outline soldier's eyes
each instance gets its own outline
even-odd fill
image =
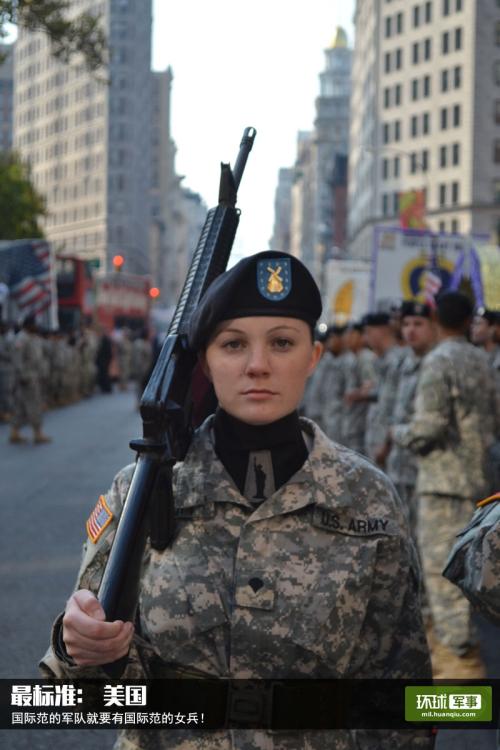
[[[233,339],[222,343],[222,348],[230,351],[237,350],[243,345],[242,341],[237,339]]]
[[[285,338],[281,338],[281,337],[273,340],[273,346],[278,349],[280,350],[284,350],[288,349],[292,347],[294,343],[292,340]]]

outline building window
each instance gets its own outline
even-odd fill
[[[396,19],[396,24],[397,32],[398,34],[403,32],[403,12],[402,14],[401,12],[397,14]]]
[[[428,75],[424,77],[423,82],[423,96],[425,97],[429,97],[430,95],[430,90],[431,82],[430,75],[429,77]]]
[[[426,23],[430,23],[432,20],[432,3],[429,1],[425,3],[425,19]]]
[[[446,224],[444,221],[440,221],[439,224],[439,232],[441,233],[445,233],[446,229]]]
[[[389,174],[389,159],[385,158],[382,161],[382,177],[385,181],[388,178]]]
[[[402,90],[401,84],[397,84],[395,87],[395,105],[400,105],[401,103],[401,88]]]
[[[391,36],[391,22],[392,20],[390,16],[389,16],[385,18],[385,37],[387,38]]]
[[[414,42],[412,46],[412,60],[413,64],[418,64],[419,60],[419,46],[418,42]]]
[[[459,202],[459,183],[457,182],[453,182],[451,188],[452,186],[452,204],[455,205]]]
[[[458,143],[454,143],[452,147],[452,162],[454,166],[458,165],[460,160],[460,144]]]
[[[456,66],[453,71],[454,73],[454,87],[458,89],[461,85],[461,70],[462,70],[460,66]]]
[[[462,30],[461,28],[457,28],[456,30],[455,28],[455,50],[460,50],[462,47]]]
[[[494,203],[499,204],[500,204],[500,180],[497,179],[493,181],[493,197]]]
[[[494,105],[494,116],[495,122],[496,124],[500,124],[500,99],[496,99]]]
[[[389,108],[390,106],[390,88],[385,88],[384,91],[384,108]]]
[[[397,70],[401,69],[402,65],[402,51],[399,47],[396,51],[396,68]]]
[[[498,46],[500,46],[500,22],[497,21],[495,25],[495,44]]]
[[[441,146],[439,150],[439,163],[441,168],[445,168],[447,165],[447,147],[445,146]]]
[[[384,60],[384,69],[386,73],[389,73],[391,69],[391,57],[390,53],[385,53]]]
[[[460,126],[461,114],[461,109],[459,104],[453,106],[453,126],[456,127]]]
[[[396,215],[399,213],[399,193],[394,191],[393,196],[393,214]]]
[[[440,184],[439,187],[439,205],[443,207],[446,203],[446,185],[444,184]]]
[[[443,0],[442,8],[443,10],[443,15],[445,16],[449,15],[450,11],[450,0]]]
[[[418,5],[413,7],[413,25],[414,27],[418,27],[420,22],[420,9]]]
[[[441,44],[442,52],[443,54],[447,54],[449,51],[449,32],[444,32],[442,35],[442,46]]]
[[[448,123],[448,113],[447,108],[442,108],[441,111],[440,117],[441,125],[441,129],[443,130],[447,129]]]
[[[424,40],[424,59],[426,60],[430,60],[431,56],[431,40],[432,39],[428,38]]]
[[[422,151],[421,157],[422,171],[427,172],[429,167],[429,151],[426,149]]]
[[[411,135],[412,137],[416,137],[418,133],[418,119],[416,115],[415,115],[411,117],[411,124],[410,129]]]
[[[418,81],[417,79],[413,79],[411,83],[411,97],[413,101],[417,100],[418,98]]]
[[[410,156],[410,170],[411,174],[415,174],[417,171],[417,154],[415,153],[411,153]]]
[[[444,92],[448,90],[448,70],[442,70],[441,73],[441,91]]]
[[[389,127],[388,123],[384,123],[383,126],[383,143],[385,144],[389,143]]]
[[[400,160],[399,156],[395,156],[393,162],[393,167],[394,177],[399,177],[400,175]]]
[[[387,216],[388,214],[388,194],[383,194],[382,197],[382,212],[383,216]]]
[[[394,124],[394,139],[396,142],[400,141],[401,137],[401,125],[399,120],[397,120]]]
[[[494,162],[496,163],[500,163],[500,139],[495,139],[494,144]]]
[[[429,134],[430,130],[430,117],[429,113],[424,113],[422,117],[423,133],[424,134]]]
[[[454,234],[458,234],[459,228],[458,220],[456,219],[452,219],[451,224],[451,232]]]

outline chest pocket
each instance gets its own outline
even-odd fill
[[[380,604],[380,590],[383,586],[377,566],[382,549],[387,551],[397,539],[391,539],[393,529],[387,524],[384,532],[381,528],[370,531],[361,523],[350,523],[351,519],[327,518],[323,516],[314,528],[318,541],[316,559],[304,576],[305,589],[300,601],[290,604],[290,639],[300,647],[315,655],[321,671],[331,677],[354,676],[369,652],[371,646],[363,637],[363,631],[366,620]],[[397,555],[395,565],[397,569]]]
[[[164,661],[186,667],[196,666],[203,671],[221,675],[225,669],[224,643],[227,621],[226,608],[221,596],[222,580],[219,572],[209,558],[199,540],[202,536],[204,520],[192,520],[180,522],[180,529],[172,548],[161,552],[152,550],[143,581],[140,606],[143,632]]]

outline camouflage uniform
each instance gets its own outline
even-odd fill
[[[417,517],[416,496],[415,490],[418,470],[416,455],[408,449],[393,441],[387,461],[387,473],[394,483],[407,510],[411,529],[416,538]],[[399,375],[399,380],[396,391],[394,408],[391,420],[397,435],[397,426],[411,423],[414,412],[415,399],[422,361],[422,357],[409,350],[400,368]]]
[[[162,552],[146,549],[139,606],[141,633],[133,639],[132,664],[124,676],[133,676],[139,650],[145,670],[156,677],[193,672],[201,677],[272,678],[389,678],[430,676],[429,657],[417,602],[418,570],[399,500],[387,479],[356,453],[332,444],[313,423],[302,419],[303,434],[310,448],[308,459],[292,479],[256,508],[240,494],[215,453],[210,417],[196,434],[184,463],[176,466],[174,479],[178,532],[172,547]],[[341,749],[430,748],[428,737],[411,729],[400,732],[269,732],[265,730],[230,730],[208,734],[170,731],[162,733],[127,730],[119,736],[117,748],[175,748],[203,750]],[[96,544],[87,541],[77,586],[97,591],[116,524],[114,518]],[[69,666],[57,658],[59,625],[56,621],[52,646],[41,665],[45,675],[82,676],[101,671]],[[118,516],[134,469],[130,466],[117,475],[106,501]],[[249,582],[257,576],[263,585],[255,591]]]
[[[41,427],[43,410],[41,384],[40,368],[43,355],[43,340],[35,334],[29,333],[25,330],[21,330],[15,337],[14,348],[14,374],[12,427],[18,429],[26,424],[31,425],[35,430]]]
[[[317,423],[321,429],[325,430],[325,422],[324,418],[325,414],[326,392],[326,374],[331,356],[329,352],[325,352],[322,357],[313,373],[307,382],[303,398],[303,403],[301,411],[309,418]]]
[[[365,443],[366,421],[369,404],[365,400],[345,405],[344,409],[343,436],[344,444],[348,447],[361,453],[365,451]],[[374,384],[376,380],[375,355],[371,350],[364,348],[347,360],[346,373],[346,392],[357,390],[368,384]]]
[[[483,353],[458,336],[443,341],[425,357],[417,390],[414,416],[410,424],[397,426],[393,431],[395,439],[399,444],[416,452],[418,456],[418,470],[417,489],[419,496],[418,532],[427,592],[437,635],[444,645],[460,655],[466,652],[473,643],[470,621],[470,607],[459,591],[442,578],[441,573],[455,536],[469,520],[474,508],[472,501],[484,496],[487,489],[486,454],[500,423],[496,410],[494,384]]]
[[[445,577],[460,587],[475,608],[500,626],[500,501],[495,502],[477,510],[468,526],[460,533],[447,562],[444,573]]]
[[[346,388],[346,380],[348,360],[345,352],[336,356],[327,353],[328,361],[328,365],[324,373],[324,377],[325,381],[323,389],[325,399],[322,405],[324,417],[324,430],[327,436],[332,440],[343,444],[343,436],[342,432],[343,428],[345,408],[344,401],[344,396]]]
[[[366,452],[369,457],[374,459],[378,449],[383,446],[388,436],[400,366],[407,352],[406,348],[394,345],[376,360],[377,383],[373,395],[375,402],[370,405],[367,416],[366,439]]]
[[[14,343],[9,337],[7,333],[0,335],[0,419],[4,416],[12,413],[12,395],[14,376],[14,365],[13,361],[14,353]]]

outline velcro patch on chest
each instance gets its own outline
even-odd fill
[[[112,520],[114,516],[112,512],[109,508],[103,495],[101,495],[95,507],[89,517],[86,523],[86,529],[90,540],[91,540],[95,545],[103,533]]]
[[[391,520],[383,517],[362,515],[363,514],[355,515],[355,511],[345,512],[336,512],[329,509],[316,506],[313,510],[312,521],[312,525],[318,528],[328,531],[357,536],[385,535],[390,536],[397,534],[397,525]]]

